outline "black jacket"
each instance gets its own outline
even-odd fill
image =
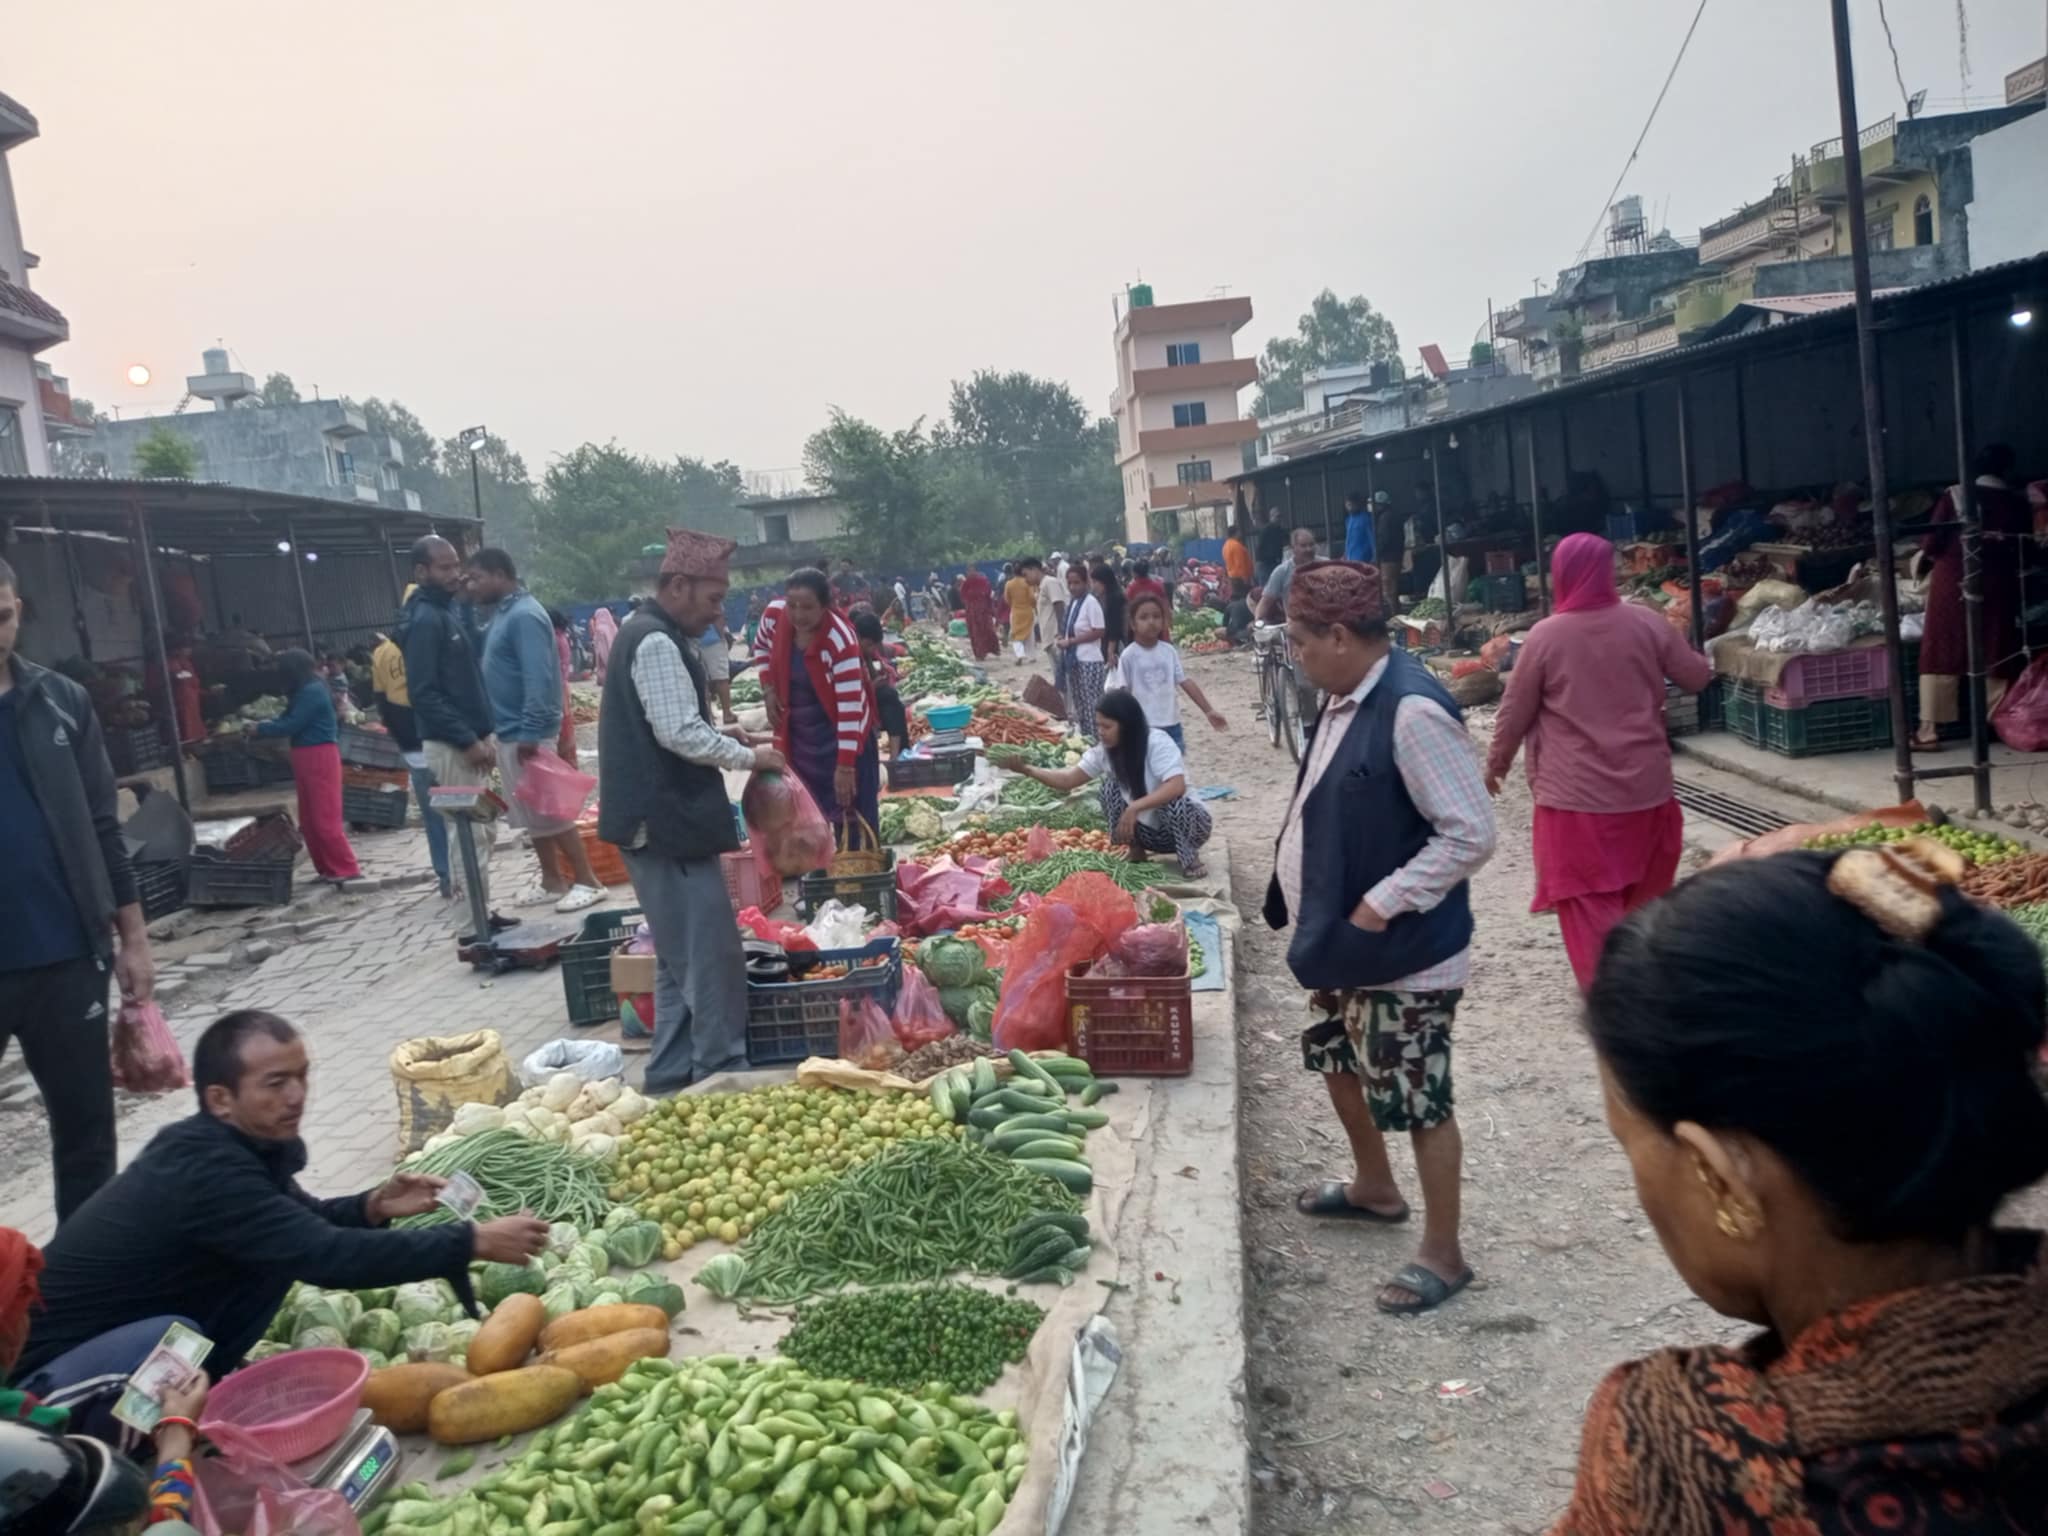
[[[294,1178],[307,1162],[303,1141],[259,1142],[209,1114],[198,1113],[164,1128],[134,1161],[65,1222],[44,1252],[40,1309],[31,1313],[29,1339],[15,1373],[24,1378],[56,1356],[122,1324],[159,1316],[187,1317],[215,1344],[207,1366],[215,1377],[235,1365],[262,1336],[294,1280],[330,1289],[362,1289],[446,1277],[474,1310],[467,1277],[474,1229],[464,1222],[407,1230],[376,1229],[364,1223],[365,1194],[321,1201],[303,1192]]]
[[[34,793],[52,834],[79,917],[102,962],[113,953],[112,919],[117,908],[139,901],[135,879],[121,838],[114,776],[97,719],[85,691],[71,679],[15,656],[10,663],[17,697],[15,712],[19,740]]]
[[[425,741],[441,741],[462,749],[492,734],[492,716],[481,675],[478,638],[455,607],[450,594],[422,583],[404,605],[396,637],[404,654],[407,686],[418,736]]]

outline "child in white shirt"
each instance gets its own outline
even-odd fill
[[[1211,707],[1199,685],[1187,678],[1178,649],[1164,638],[1168,623],[1165,605],[1154,595],[1144,593],[1133,603],[1129,617],[1131,640],[1104,679],[1104,690],[1121,688],[1131,693],[1142,707],[1150,727],[1165,734],[1184,752],[1185,740],[1178,705],[1178,691],[1184,690],[1216,731],[1226,730],[1225,718]]]

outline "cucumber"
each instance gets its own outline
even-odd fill
[[[1056,1262],[1072,1249],[1074,1243],[1067,1233],[1055,1228],[1044,1228],[1033,1234],[1029,1241],[1014,1246],[1013,1261],[1005,1271],[1005,1278],[1013,1278],[1042,1268]]]
[[[1071,1284],[1074,1277],[1073,1272],[1054,1264],[1028,1274],[1017,1277],[1017,1284],[1055,1283],[1064,1286]]]
[[[1087,1085],[1081,1096],[1081,1104],[1085,1107],[1093,1106],[1103,1097],[1118,1091],[1118,1086],[1115,1082],[1098,1079]]]
[[[974,1097],[978,1098],[994,1092],[999,1085],[992,1060],[986,1057],[976,1059],[972,1069],[972,1092]]]
[[[1078,1213],[1064,1212],[1039,1212],[1023,1220],[1007,1234],[1007,1241],[1014,1250],[1020,1245],[1022,1239],[1035,1231],[1055,1228],[1067,1233],[1076,1244],[1088,1241],[1089,1229],[1086,1218]]]
[[[992,1149],[1013,1155],[1023,1146],[1038,1141],[1052,1141],[1062,1147],[1071,1149],[1070,1155],[1078,1156],[1082,1148],[1081,1142],[1065,1135],[1053,1127],[1009,1123],[991,1132],[989,1144]],[[1051,1117],[1033,1116],[1018,1118],[1022,1120],[1043,1120]]]
[[[1105,1111],[1089,1108],[1065,1109],[1064,1117],[1070,1128],[1078,1128],[1083,1131],[1101,1128],[1107,1125],[1109,1117]]]
[[[1021,1077],[1032,1078],[1053,1089],[1063,1097],[1066,1090],[1048,1070],[1020,1049],[1013,1049],[1009,1054],[1009,1059],[1014,1072]]]
[[[1016,1159],[1017,1165],[1061,1183],[1073,1193],[1084,1195],[1092,1191],[1092,1173],[1086,1162],[1044,1158]]]
[[[935,1109],[943,1119],[950,1122],[957,1118],[948,1081],[948,1074],[941,1074],[933,1079],[928,1090],[930,1101]]]
[[[1085,1244],[1071,1249],[1057,1261],[1060,1267],[1071,1270],[1078,1271],[1086,1266],[1091,1254],[1091,1248]]]
[[[1060,1079],[1082,1078],[1087,1079],[1094,1077],[1092,1067],[1078,1058],[1062,1056],[1047,1058],[1033,1058],[1040,1068],[1054,1077]]]
[[[1034,1135],[1049,1135],[1064,1136],[1069,1134],[1065,1116],[1055,1113],[1010,1114],[988,1128],[992,1136],[1004,1131],[1025,1132]]]
[[[992,1101],[978,1104],[967,1112],[966,1120],[969,1125],[986,1130],[991,1129],[1018,1112],[1009,1110]]]
[[[1063,1107],[1064,1094],[1024,1091],[1012,1086],[999,1091],[990,1102],[1000,1105],[1007,1110],[1017,1113],[1043,1112]]]
[[[1026,1160],[1036,1158],[1056,1158],[1079,1161],[1083,1156],[1081,1144],[1071,1138],[1060,1136],[1042,1136],[1021,1145],[1008,1144],[995,1147],[1016,1160]]]

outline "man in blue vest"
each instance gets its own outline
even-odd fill
[[[1467,883],[1495,849],[1495,824],[1480,765],[1453,700],[1427,668],[1390,644],[1378,569],[1362,562],[1320,560],[1295,571],[1288,599],[1289,632],[1304,674],[1327,694],[1279,839],[1264,915],[1274,929],[1293,924],[1288,966],[1309,992],[1313,1025],[1303,1033],[1305,1065],[1322,1073],[1354,1154],[1355,1177],[1301,1193],[1297,1207],[1306,1215],[1395,1225],[1410,1216],[1388,1160],[1384,1136],[1404,1131],[1411,1138],[1424,1204],[1424,1232],[1417,1256],[1379,1290],[1377,1306],[1395,1315],[1428,1311],[1464,1288],[1472,1278],[1458,1241],[1462,1144],[1453,1113],[1450,1028],[1469,975],[1473,924]]]
[[[1351,490],[1344,497],[1345,525],[1345,558],[1350,561],[1371,564],[1377,560],[1376,543],[1376,529],[1374,512],[1363,493]]]

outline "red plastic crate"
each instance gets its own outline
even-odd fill
[[[1823,700],[1872,697],[1889,692],[1889,650],[1880,645],[1842,651],[1795,656],[1786,666],[1776,687],[1765,690],[1765,701],[1775,708],[1798,708]]]
[[[780,889],[770,901],[768,889],[753,852],[748,847],[719,855],[722,871],[733,909],[736,914],[751,906],[770,912],[780,905]]]
[[[1183,1076],[1192,1071],[1193,1047],[1191,978],[1098,978],[1077,969],[1068,973],[1066,994],[1070,1050],[1100,1075]]]

